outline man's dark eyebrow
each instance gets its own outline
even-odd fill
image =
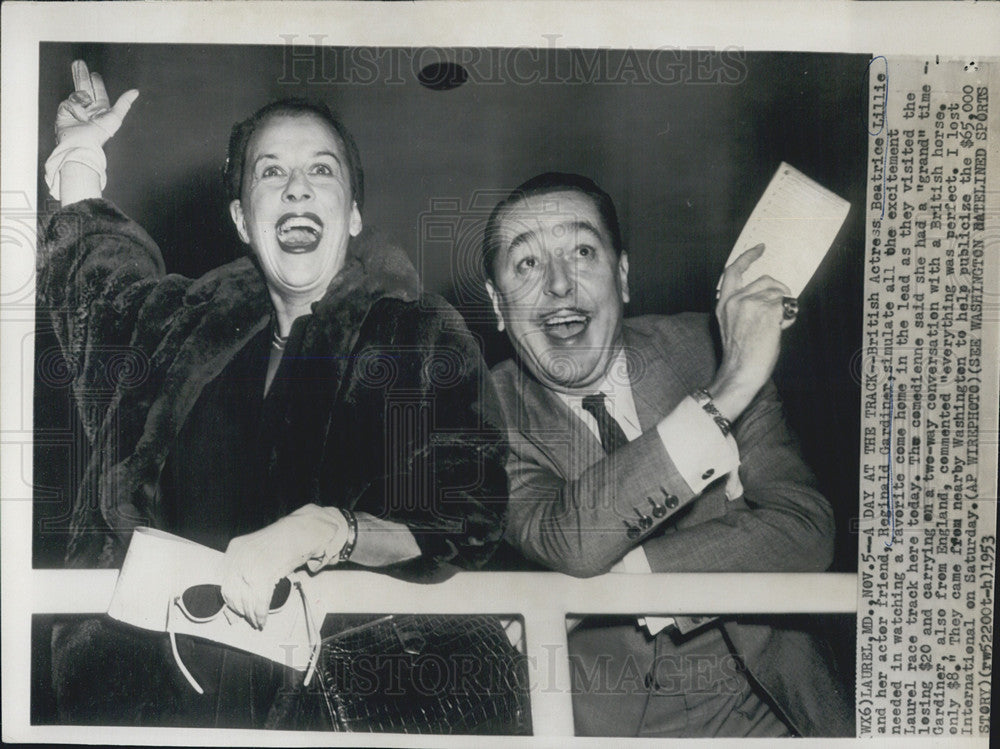
[[[533,230],[527,230],[516,235],[507,248],[508,253],[512,252],[519,244],[526,243],[536,234]]]
[[[604,240],[604,238],[599,228],[589,221],[582,220],[584,221],[573,221],[563,225],[567,228],[576,231],[586,231],[592,234],[599,239]]]
[[[599,228],[589,221],[581,220],[569,221],[559,225],[574,232],[582,231],[586,231],[592,234],[599,239],[604,240]],[[512,252],[519,244],[529,241],[537,232],[529,229],[515,236],[507,248],[508,253]]]

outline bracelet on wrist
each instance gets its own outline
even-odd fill
[[[710,415],[724,436],[728,437],[732,430],[732,424],[717,408],[711,396],[707,390],[703,388],[699,388],[692,392],[692,397],[704,411]]]
[[[341,550],[338,559],[339,563],[347,562],[350,558],[355,548],[358,534],[358,526],[356,517],[352,510],[340,509],[348,525],[348,538]]]

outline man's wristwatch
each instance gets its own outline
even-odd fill
[[[729,436],[732,430],[732,423],[725,417],[721,413],[715,405],[711,396],[707,390],[703,388],[698,388],[692,392],[691,396],[702,409],[711,416],[725,437]]]

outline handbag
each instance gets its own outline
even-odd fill
[[[528,697],[526,659],[510,642],[497,616],[387,615],[345,629],[323,639],[316,670],[329,728],[336,731],[445,734],[503,734],[530,735],[530,713]]]

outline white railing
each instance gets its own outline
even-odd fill
[[[855,613],[857,606],[857,577],[852,574],[688,574],[610,575],[580,580],[553,573],[464,572],[440,584],[416,585],[371,572],[339,571],[315,577],[316,593],[328,602],[328,608],[344,613],[409,613],[521,615],[524,621],[533,729],[536,737],[567,737],[573,734],[566,633],[566,615],[595,614]],[[34,570],[30,572],[33,614],[72,614],[105,612],[118,574],[116,570]],[[442,736],[426,742],[408,737],[408,745],[442,745]],[[351,734],[350,744],[374,744],[357,735]],[[251,734],[257,744],[263,736]],[[203,742],[208,734],[197,734]]]

